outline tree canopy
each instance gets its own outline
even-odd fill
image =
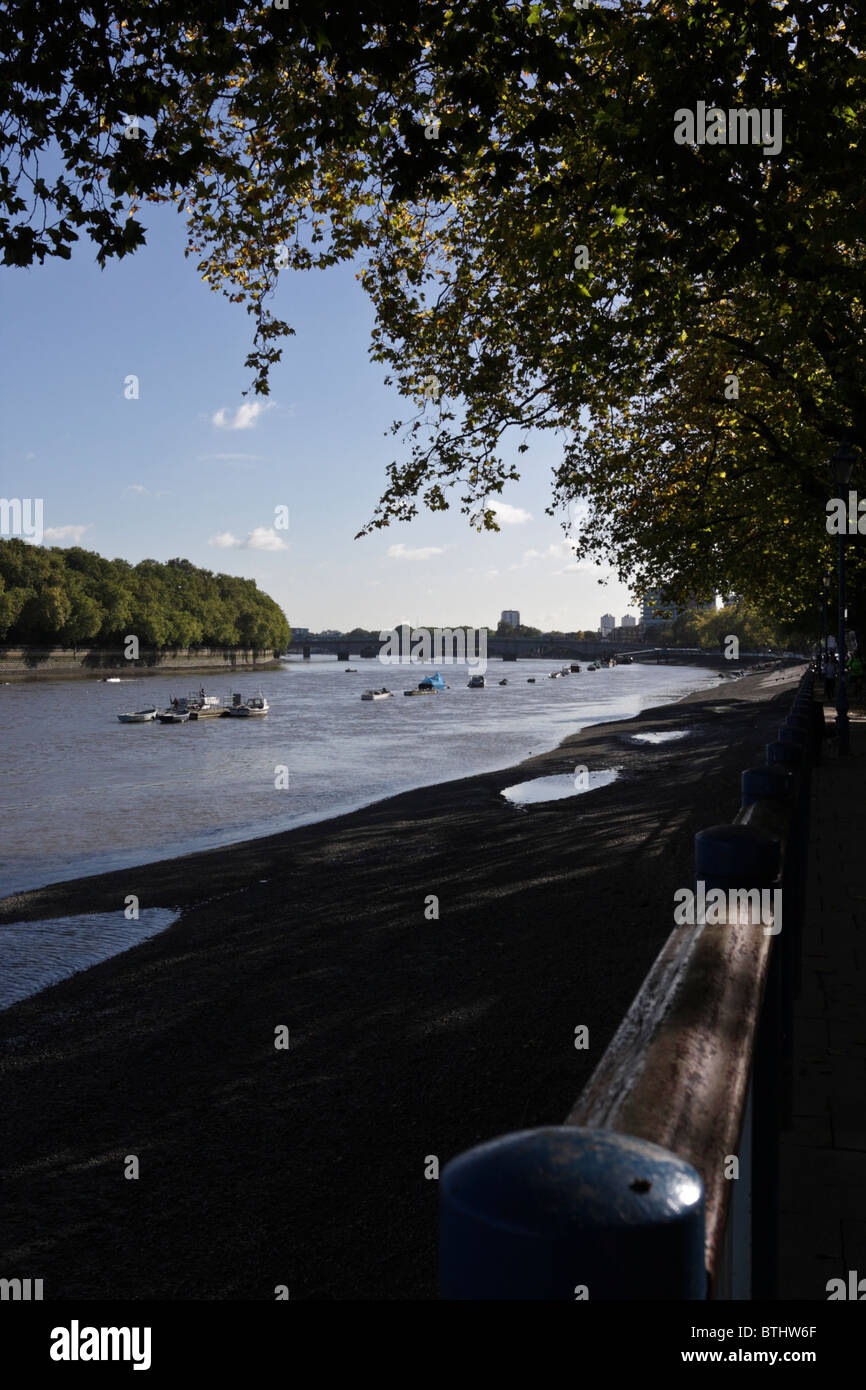
[[[134,566],[122,559],[109,560],[79,547],[64,549],[38,547],[17,539],[0,541],[0,640],[9,645],[120,645],[128,633],[138,637],[141,648],[238,647],[260,651],[284,651],[291,637],[285,616],[274,600],[258,590],[255,581],[199,569],[183,558],[162,563],[147,559]]]
[[[68,28],[38,4],[21,1],[6,7],[0,34],[25,33],[3,156],[57,144],[79,184],[32,185],[30,198],[59,209],[60,223],[35,241],[21,222],[6,232],[6,260],[65,253],[77,226],[85,226],[105,254],[123,254],[142,240],[133,217],[123,221],[130,199],[174,197],[189,216],[189,248],[204,279],[253,314],[252,386],[264,394],[289,325],[273,317],[269,303],[282,274],[354,259],[377,314],[370,351],[411,406],[381,500],[360,534],[458,501],[476,527],[498,529],[491,501],[520,474],[514,455],[531,451],[538,431],[553,431],[562,448],[554,479],[553,505],[587,504],[573,541],[582,555],[612,562],[634,590],[735,591],[788,618],[808,604],[835,545],[825,526],[829,458],[843,437],[861,449],[866,433],[863,345],[863,127],[866,116],[866,14],[857,3],[757,0],[742,8],[707,0],[620,5],[411,1],[395,14],[384,5],[198,6],[123,4],[79,12]],[[733,113],[694,145],[674,139],[677,114],[701,104],[708,112],[765,111],[755,142],[736,143]],[[851,578],[862,603],[866,576],[861,543],[850,540]],[[0,191],[27,204],[11,157]],[[121,131],[131,111],[142,117],[137,139]],[[765,139],[764,126],[778,115],[779,149]],[[866,482],[859,455],[852,486]]]

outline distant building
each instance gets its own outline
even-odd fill
[[[641,607],[641,626],[659,626],[672,624],[680,614],[689,611],[716,611],[717,606],[715,596],[708,600],[698,600],[694,594],[689,595],[684,605],[679,605],[669,600],[664,590],[660,589],[651,591],[644,596]]]
[[[321,631],[320,636],[325,637],[335,637],[343,635],[339,630],[328,629]]]
[[[500,623],[502,625],[510,626],[515,628],[520,626],[520,614],[518,610],[503,610],[501,614]]]
[[[292,626],[291,629],[293,636],[301,637],[308,636],[310,631],[308,627],[298,627]]]
[[[601,616],[600,625],[602,636],[608,635],[613,632],[616,626],[616,620],[613,614],[605,614]]]
[[[633,628],[637,626],[637,620],[634,616],[626,614],[621,618],[621,628]]]
[[[650,626],[660,626],[673,622],[680,610],[677,606],[669,602],[662,590],[652,590],[645,595],[641,604],[641,625],[645,627]]]

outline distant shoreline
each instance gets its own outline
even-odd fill
[[[283,663],[280,657],[254,658],[249,650],[200,652],[184,655],[182,649],[169,650],[164,654],[149,652],[137,661],[126,660],[121,649],[73,649],[55,648],[36,649],[0,647],[0,684],[5,683],[66,679],[103,680],[119,675],[123,678],[160,676],[165,673],[230,673],[279,669]]]

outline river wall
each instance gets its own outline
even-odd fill
[[[272,653],[240,649],[176,649],[144,650],[136,661],[125,658],[123,646],[114,648],[80,649],[76,650],[57,647],[0,647],[0,681],[82,677],[91,678],[102,673],[151,675],[181,671],[217,671],[229,673],[236,671],[255,671],[279,667],[279,662]]]

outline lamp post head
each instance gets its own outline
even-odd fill
[[[833,480],[839,492],[847,488],[850,479],[855,456],[844,440],[831,460],[831,469]]]

